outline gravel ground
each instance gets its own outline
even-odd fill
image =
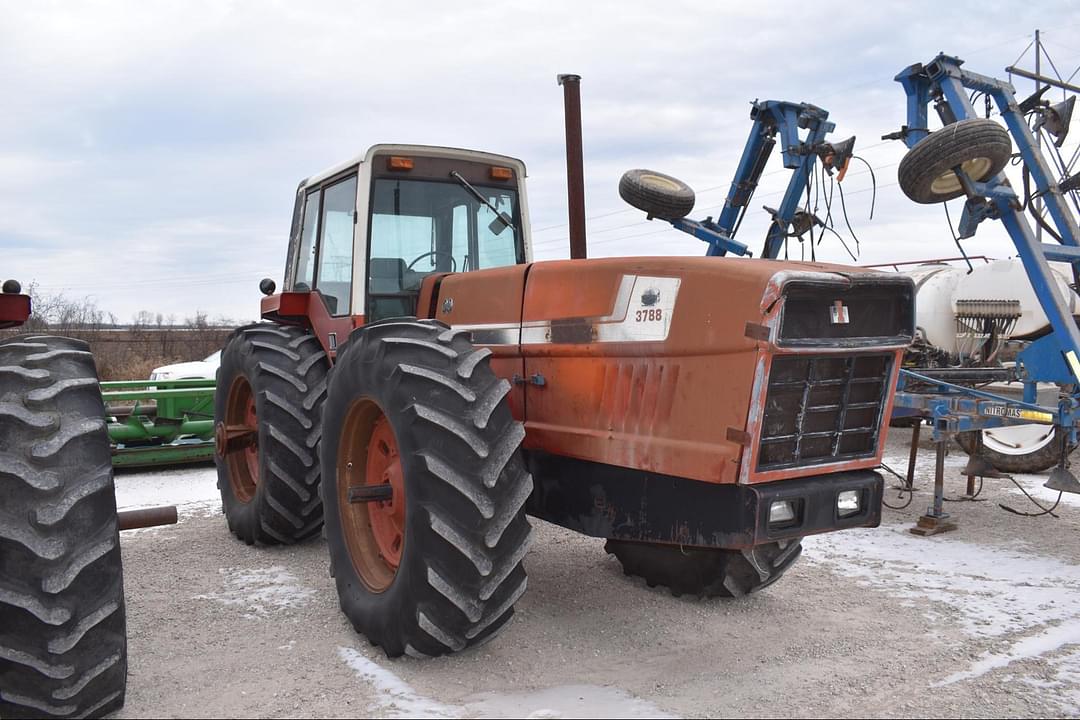
[[[759,594],[737,601],[678,598],[626,577],[598,541],[535,520],[536,540],[526,562],[530,585],[507,629],[494,641],[469,652],[436,660],[388,659],[349,628],[338,607],[324,541],[285,548],[246,547],[228,534],[214,490],[213,468],[122,475],[117,479],[120,505],[182,502],[180,525],[123,534],[131,667],[126,706],[117,717],[357,717],[409,717],[898,716],[1080,716],[1080,498],[1066,497],[1053,517],[1027,518],[1002,511],[999,502],[1025,510],[1035,509],[1009,480],[987,480],[978,502],[949,502],[960,529],[925,539],[906,532],[929,503],[934,455],[927,441],[920,459],[914,499],[906,509],[886,511],[882,527],[807,538],[803,557],[781,581]],[[892,430],[887,463],[904,468],[910,431]],[[960,495],[965,483],[957,472],[967,458],[958,450],[947,461],[947,496]],[[1033,475],[1017,479],[1038,498],[1055,499]],[[886,499],[898,504],[895,488]]]

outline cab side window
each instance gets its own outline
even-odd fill
[[[353,244],[357,179],[355,175],[327,187],[323,190],[321,226],[318,254],[318,269],[314,286],[323,296],[332,315],[341,316],[350,314],[353,258]]]
[[[315,268],[316,242],[320,212],[321,192],[317,189],[306,194],[301,239],[297,261],[297,271],[295,275],[293,290],[310,290],[313,285]]]

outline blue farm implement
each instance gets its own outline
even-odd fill
[[[900,186],[909,198],[924,205],[965,198],[958,234],[960,239],[973,237],[983,221],[1000,220],[1007,230],[1051,330],[1019,352],[1014,367],[921,369],[901,371],[893,418],[915,417],[932,425],[938,458],[934,502],[920,521],[920,533],[929,534],[952,528],[942,507],[943,458],[949,437],[972,430],[979,439],[984,429],[1012,425],[1053,425],[1062,435],[1060,457],[1046,487],[1065,492],[1080,492],[1080,484],[1067,469],[1066,454],[1077,444],[1080,400],[1080,333],[1068,299],[1052,275],[1050,261],[1071,263],[1074,283],[1080,275],[1080,236],[1069,198],[1076,188],[1077,176],[1068,177],[1067,165],[1057,165],[1066,176],[1059,179],[1043,152],[1036,134],[1047,133],[1057,147],[1065,135],[1075,97],[1053,106],[1041,96],[1051,86],[1073,93],[1080,88],[1026,72],[1041,85],[1032,96],[1018,103],[1011,83],[968,71],[959,58],[941,54],[928,63],[911,65],[895,76],[907,95],[907,124],[885,139],[902,139],[910,149],[899,167]],[[1019,196],[1004,174],[1014,143],[1022,162],[1024,197]],[[1001,380],[1018,382],[1024,387],[1020,399],[977,390],[971,386]],[[992,476],[996,471],[983,459],[977,442],[965,474]],[[1006,127],[977,113],[971,98],[980,94],[997,108]],[[1037,394],[1039,383],[1058,385],[1057,404],[1039,404]],[[1057,243],[1041,243],[1028,221],[1025,210]],[[929,104],[933,105],[944,127],[932,133],[929,129]],[[1033,205],[1044,202],[1052,226]]]

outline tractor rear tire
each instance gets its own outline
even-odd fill
[[[1001,171],[1009,161],[1012,151],[1011,139],[1007,131],[992,120],[975,118],[957,121],[929,134],[908,151],[899,164],[898,181],[904,193],[917,204],[933,204],[947,201],[965,195],[964,190],[953,169],[960,165],[974,182],[986,181]]]
[[[127,669],[126,625],[122,565],[110,448],[106,430],[105,413],[93,359],[85,343],[65,338],[19,337],[0,343],[0,524],[0,718],[88,716],[101,717],[124,705]]]
[[[642,577],[649,587],[666,586],[674,596],[693,595],[700,597],[740,597],[760,590],[775,582],[801,555],[801,539],[769,543],[742,550],[732,549],[701,548],[608,539],[604,549],[620,561],[625,575]]]
[[[326,393],[329,362],[317,338],[302,328],[261,323],[236,329],[223,350],[215,395],[215,421],[218,449],[215,458],[223,508],[230,531],[247,544],[292,544],[317,535],[322,527],[322,505],[319,492],[320,474],[318,447],[322,433],[322,406]],[[246,446],[222,448],[223,426],[246,430],[250,442]]]
[[[644,169],[633,169],[625,172],[619,181],[619,193],[623,200],[632,206],[646,212],[649,216],[669,220],[676,220],[684,217],[692,211],[695,203],[695,192],[685,183],[666,174]]]
[[[1061,459],[1065,436],[1052,429],[1053,435],[1045,444],[1039,443],[1038,447],[1029,452],[1014,454],[1001,452],[987,445],[985,438],[982,447],[982,456],[996,469],[1006,473],[1029,474],[1040,473],[1058,465]],[[975,451],[976,440],[975,431],[956,434],[955,438],[958,445],[969,455]]]
[[[435,321],[392,320],[355,330],[333,369],[324,414],[322,461],[327,540],[341,607],[355,629],[390,656],[440,656],[488,641],[506,625],[527,583],[522,561],[531,542],[531,529],[523,509],[533,487],[519,450],[525,429],[512,418],[508,402],[509,382],[495,376],[489,366],[489,350],[473,348],[467,332],[452,330]],[[374,487],[393,494],[381,501],[357,501],[355,493]]]

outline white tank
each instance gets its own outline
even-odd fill
[[[922,335],[929,344],[951,353],[957,352],[956,327],[953,304],[953,293],[965,271],[947,264],[926,264],[904,271],[916,284],[916,325]]]
[[[953,303],[959,300],[1019,300],[1021,315],[1011,333],[1011,337],[1022,339],[1041,335],[1049,329],[1049,321],[1040,304],[1020,259],[996,260],[976,267],[970,275],[962,274],[953,294]],[[1077,295],[1069,286],[1068,276],[1053,266],[1050,271],[1057,284],[1059,293],[1067,300],[1070,312],[1077,315]]]
[[[951,353],[958,352],[955,317],[956,301],[961,300],[1014,300],[1020,303],[1021,315],[1009,337],[1020,339],[1036,337],[1048,330],[1049,322],[1040,305],[1020,260],[1010,259],[977,265],[969,275],[966,268],[942,264],[926,264],[904,271],[916,284],[916,324],[929,344]],[[1050,268],[1060,293],[1065,297],[1074,316],[1080,314],[1080,300],[1069,286],[1068,265]]]

